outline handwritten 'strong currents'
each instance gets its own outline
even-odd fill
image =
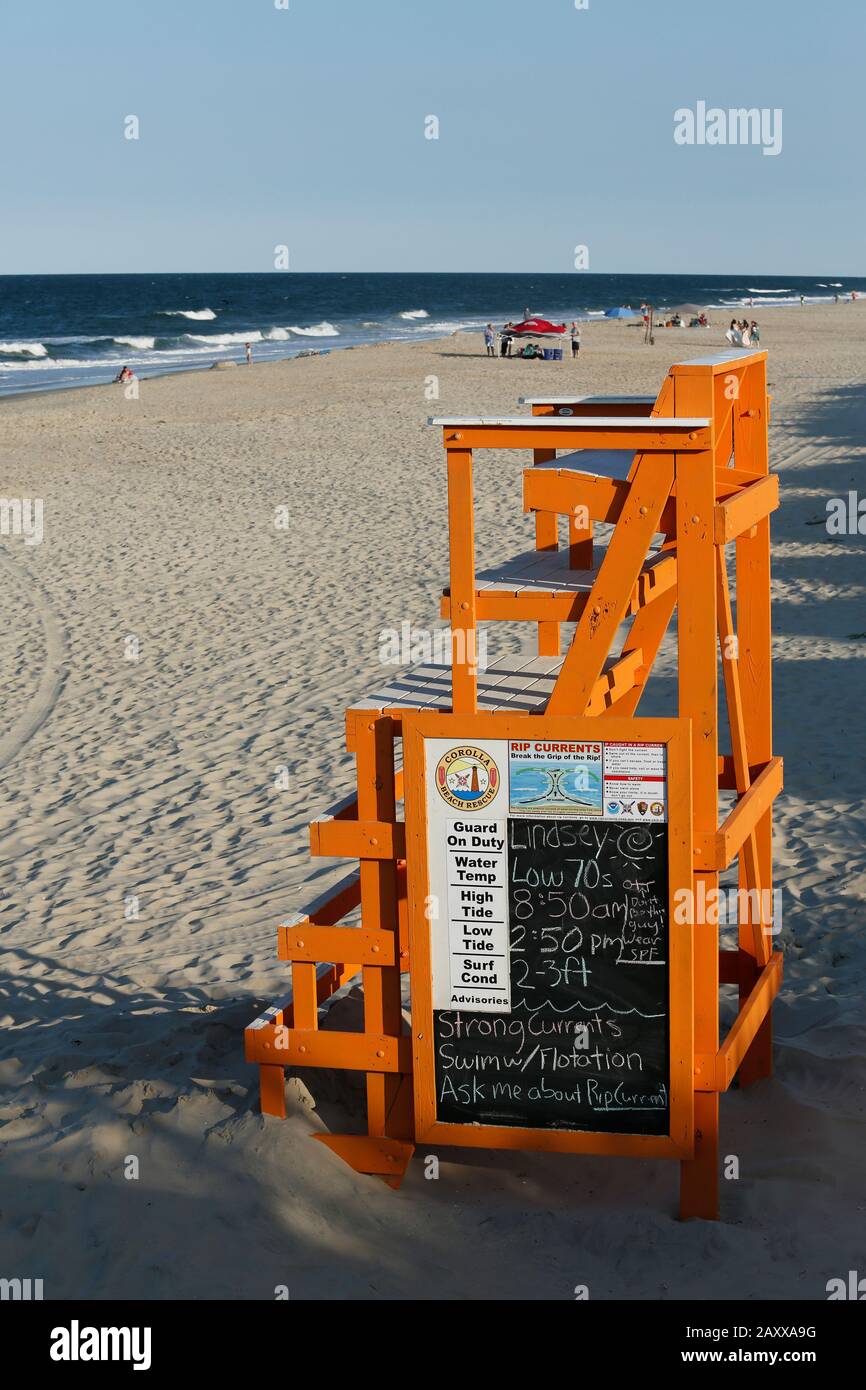
[[[456,1009],[435,1011],[436,1117],[444,1122],[660,1135],[669,1131],[668,946],[667,825],[512,817],[505,821],[504,892],[492,891],[488,904],[502,933],[501,905],[507,899],[507,955],[510,1013],[474,1013]]]

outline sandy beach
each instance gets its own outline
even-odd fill
[[[269,1299],[280,1284],[295,1298],[570,1299],[580,1283],[597,1299],[824,1299],[827,1280],[866,1268],[866,1199],[862,1182],[866,1080],[866,872],[862,718],[866,697],[865,535],[828,536],[826,500],[861,491],[866,441],[866,302],[759,312],[772,392],[771,465],[780,474],[782,507],[774,518],[776,752],[786,759],[786,787],[775,816],[786,977],[776,1008],[776,1076],[722,1102],[722,1154],[740,1156],[740,1179],[722,1183],[722,1222],[676,1222],[676,1164],[443,1149],[439,1181],[427,1181],[420,1149],[399,1192],[352,1172],[309,1135],[360,1126],[363,1095],[334,1075],[308,1072],[289,1082],[290,1118],[284,1122],[259,1115],[257,1070],[243,1062],[243,1026],[287,990],[287,968],[276,961],[275,926],[345,867],[308,857],[307,822],[351,789],[352,765],[343,745],[343,708],[382,681],[380,634],[404,623],[438,627],[438,596],[448,576],[444,451],[428,415],[517,413],[518,396],[548,392],[656,392],[670,363],[725,346],[722,314],[705,330],[657,330],[653,348],[628,324],[590,322],[577,364],[486,359],[480,333],[141,381],[138,400],[111,386],[7,399],[0,406],[0,471],[4,496],[44,499],[44,541],[0,536],[6,620],[0,631],[2,1059],[0,1222],[7,1268],[45,1282],[45,1298]],[[531,546],[532,520],[521,513],[521,456],[490,454],[476,466],[477,550],[491,563]],[[670,639],[640,713],[673,713]],[[532,631],[500,627],[491,637],[491,656],[528,646]],[[350,991],[332,1006],[348,1017],[360,1006]]]

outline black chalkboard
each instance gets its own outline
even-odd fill
[[[511,993],[511,1014],[436,1011],[434,1018],[437,1117],[441,1122],[657,1135],[669,1134],[668,903],[667,825],[519,817],[508,820],[508,890]]]

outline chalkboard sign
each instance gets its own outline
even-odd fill
[[[694,985],[691,929],[672,911],[693,888],[690,746],[689,721],[482,713],[471,715],[407,711],[403,716],[414,1108],[418,1139],[467,1147],[515,1147],[564,1152],[690,1157],[694,1147]]]
[[[463,863],[456,893],[473,904],[465,910],[480,914],[489,902],[489,928],[481,917],[468,920],[454,936],[454,906],[450,907],[452,945],[470,947],[477,932],[507,933],[507,949],[490,954],[507,962],[507,981],[501,981],[509,1006],[498,1012],[477,1012],[468,993],[466,1008],[433,1010],[436,1120],[461,1125],[485,1125],[649,1135],[667,1135],[670,1123],[669,1014],[668,827],[664,819],[655,822],[563,816],[510,815],[500,822],[475,822],[476,839],[488,842],[477,854],[451,852],[450,862]],[[466,955],[464,980],[486,979],[475,955]],[[487,968],[492,979],[498,967],[493,959]]]

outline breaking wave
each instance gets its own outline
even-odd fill
[[[40,342],[0,342],[0,354],[17,355],[35,358],[43,358],[48,355],[47,348]]]
[[[417,310],[400,312],[399,317],[405,320],[428,318],[429,314],[427,310],[419,309]]]
[[[290,332],[299,336],[318,337],[334,337],[339,336],[339,329],[327,321],[322,321],[321,323],[308,327],[291,326]]]
[[[200,343],[214,347],[257,342],[261,342],[263,338],[261,331],[255,331],[204,335],[185,334],[184,338],[189,341]]]
[[[149,336],[118,336],[111,339],[116,345],[127,346],[140,350],[151,350],[155,348],[156,338]],[[99,341],[97,338],[90,341]]]
[[[204,310],[190,311],[186,310],[182,311],[161,311],[164,316],[175,317],[183,317],[191,320],[204,321],[211,321],[216,319],[217,314],[209,308],[202,309]]]

